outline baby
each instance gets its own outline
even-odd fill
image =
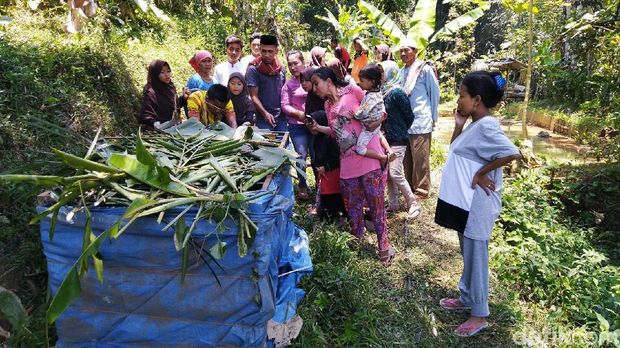
[[[363,129],[358,138],[356,146],[356,152],[360,155],[380,160],[382,169],[386,167],[388,162],[393,160],[397,157],[392,151],[387,141],[381,132],[381,124],[384,120],[385,110],[382,93],[381,94],[380,89],[382,78],[382,70],[378,65],[372,64],[368,64],[360,71],[359,76],[360,80],[359,85],[366,93],[357,112],[353,116],[363,124]],[[384,149],[386,154],[381,153],[367,148],[368,144],[374,136],[379,136],[381,145]]]

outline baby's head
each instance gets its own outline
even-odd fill
[[[369,91],[378,90],[381,86],[382,81],[383,69],[375,64],[369,64],[360,69],[359,76],[360,82],[358,83],[360,87],[364,90]]]

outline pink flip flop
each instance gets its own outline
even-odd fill
[[[451,298],[442,298],[439,303],[440,307],[446,310],[453,311],[468,310],[472,308],[470,306],[466,306],[461,303],[459,299]]]
[[[489,323],[485,321],[485,323],[479,326],[469,325],[460,324],[454,331],[454,335],[461,337],[470,337],[474,336],[478,334],[489,327]]]

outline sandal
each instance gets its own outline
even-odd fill
[[[479,326],[471,325],[466,325],[462,324],[457,327],[454,331],[454,335],[461,337],[470,337],[474,336],[478,334],[489,327],[489,323],[485,321],[485,323]]]
[[[408,212],[407,218],[410,219],[414,219],[418,217],[420,215],[421,211],[421,206],[416,203],[414,203],[409,207]]]
[[[394,257],[395,257],[396,253],[396,249],[392,248],[394,247],[390,247],[386,250],[382,251],[379,252],[379,259],[382,263],[384,267],[388,267],[391,266]]]
[[[442,298],[439,303],[440,307],[443,309],[451,311],[469,310],[472,307],[464,305],[459,299],[453,298]]]

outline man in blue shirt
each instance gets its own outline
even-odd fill
[[[284,69],[277,58],[278,50],[278,41],[276,37],[271,35],[262,35],[260,39],[261,49],[261,56],[253,61],[248,67],[246,73],[246,81],[251,98],[256,108],[256,127],[263,129],[268,129],[278,131],[286,131],[288,127],[287,117],[281,114],[281,90],[286,78]]]
[[[438,118],[438,110],[440,94],[439,85],[434,69],[427,63],[421,60],[416,60],[417,48],[415,41],[407,39],[401,43],[400,56],[405,65],[400,72],[400,83],[408,96],[414,116],[414,120],[408,131],[410,135],[410,142],[404,160],[405,175],[414,193],[420,198],[427,198],[430,190],[430,160],[431,137],[434,125]]]

